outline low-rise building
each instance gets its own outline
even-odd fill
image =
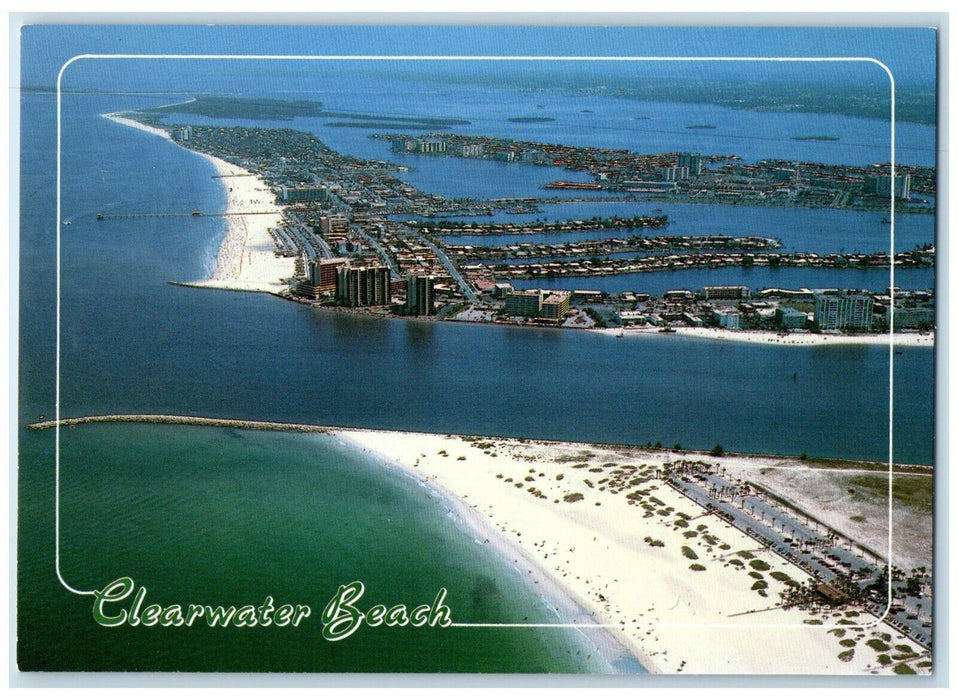
[[[793,308],[785,306],[780,306],[775,309],[774,318],[775,322],[782,328],[787,329],[798,329],[805,328],[808,322],[808,314]]]
[[[542,308],[543,298],[543,294],[541,290],[525,290],[521,291],[514,291],[506,294],[505,301],[505,313],[509,316],[536,317],[540,314]]]
[[[705,286],[702,290],[705,300],[724,299],[745,299],[750,297],[750,288],[746,286]]]
[[[721,328],[734,329],[741,329],[741,314],[737,310],[725,309],[713,309],[711,313],[712,322]]]
[[[561,319],[569,312],[570,306],[571,293],[567,291],[560,291],[551,293],[543,299],[540,312],[541,317],[553,319]]]

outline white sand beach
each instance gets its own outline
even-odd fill
[[[771,331],[734,330],[718,328],[692,327],[673,327],[676,336],[712,340],[719,340],[777,346],[802,346],[873,345],[888,346],[892,343],[897,347],[934,347],[935,333],[897,332],[893,335],[887,333],[875,334],[803,333],[794,332],[785,334]],[[594,331],[622,337],[638,336],[653,333],[659,333],[659,328],[646,326],[620,329],[605,328]]]
[[[227,191],[227,202],[225,214],[227,230],[219,249],[214,269],[209,279],[190,283],[190,286],[253,292],[280,293],[288,289],[287,279],[294,275],[294,258],[276,256],[276,243],[269,231],[282,223],[282,208],[275,203],[275,197],[264,181],[242,168],[215,157],[187,149],[211,162],[216,169],[220,181]],[[167,132],[115,114],[106,114],[107,119],[171,140]]]
[[[549,598],[561,589],[589,613],[575,624],[604,624],[652,673],[815,674],[892,673],[869,643],[907,644],[904,636],[869,615],[834,611],[819,613],[777,607],[785,575],[798,582],[809,579],[804,572],[665,484],[655,473],[668,459],[667,453],[622,447],[358,430],[336,430],[340,439],[397,466],[459,504],[481,522],[486,544],[514,552],[516,566],[530,566],[523,574]],[[740,560],[760,559],[770,568],[760,577]],[[765,597],[755,588],[757,577],[766,582]]]

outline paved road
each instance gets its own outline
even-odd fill
[[[466,298],[470,301],[474,303],[478,302],[478,296],[456,268],[443,250],[427,239],[423,235],[413,234],[436,254],[438,258],[457,282]]]

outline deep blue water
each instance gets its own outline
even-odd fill
[[[222,224],[211,218],[94,220],[94,211],[178,211],[221,206],[224,197],[204,160],[147,134],[124,128],[98,117],[105,110],[134,107],[147,97],[70,97],[65,104],[63,216],[74,222],[63,229],[62,408],[65,415],[109,411],[163,411],[301,420],[333,424],[622,442],[671,441],[706,448],[720,438],[727,449],[882,459],[887,451],[882,400],[846,412],[848,402],[863,398],[843,369],[834,371],[834,380],[798,399],[808,414],[827,415],[838,406],[862,428],[853,432],[834,420],[826,430],[802,430],[783,436],[757,430],[723,412],[703,422],[700,379],[675,370],[654,379],[634,369],[661,363],[661,348],[656,340],[616,343],[592,335],[370,320],[316,311],[269,297],[186,289],[167,285],[167,280],[200,278],[216,246]],[[718,380],[715,391],[733,403],[761,393],[785,365],[815,354],[825,375],[855,355],[862,368],[854,380],[876,389],[887,374],[887,352],[875,350],[784,351],[677,341],[669,346],[674,368],[694,366],[716,353],[729,353],[742,374]],[[788,269],[775,271],[726,269],[555,281],[543,286],[649,290],[738,282],[754,286],[842,286],[884,289],[888,271]],[[898,460],[930,462],[932,453],[931,422],[932,352],[908,349],[895,358],[911,389],[895,402],[910,427],[897,435]],[[24,286],[24,304],[52,306],[52,216],[46,201],[30,198],[31,189],[49,187],[48,173],[41,171],[25,179]],[[825,249],[825,211],[761,209],[786,227],[790,213],[796,230]],[[934,281],[930,270],[898,270],[897,281],[903,287],[929,287]],[[25,328],[24,343],[49,348],[49,326]],[[694,207],[685,204],[680,221],[692,221]],[[796,398],[780,402],[782,411],[796,411]],[[27,98],[26,109],[46,98]]]

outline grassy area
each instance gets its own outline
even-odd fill
[[[893,480],[893,494],[895,503],[904,506],[912,508],[923,514],[931,514],[933,510],[933,480],[926,477],[897,475]],[[852,475],[844,476],[842,481],[846,488],[855,490],[857,496],[861,491],[868,499],[883,502],[887,500],[888,484],[887,475],[869,474],[867,475]]]

